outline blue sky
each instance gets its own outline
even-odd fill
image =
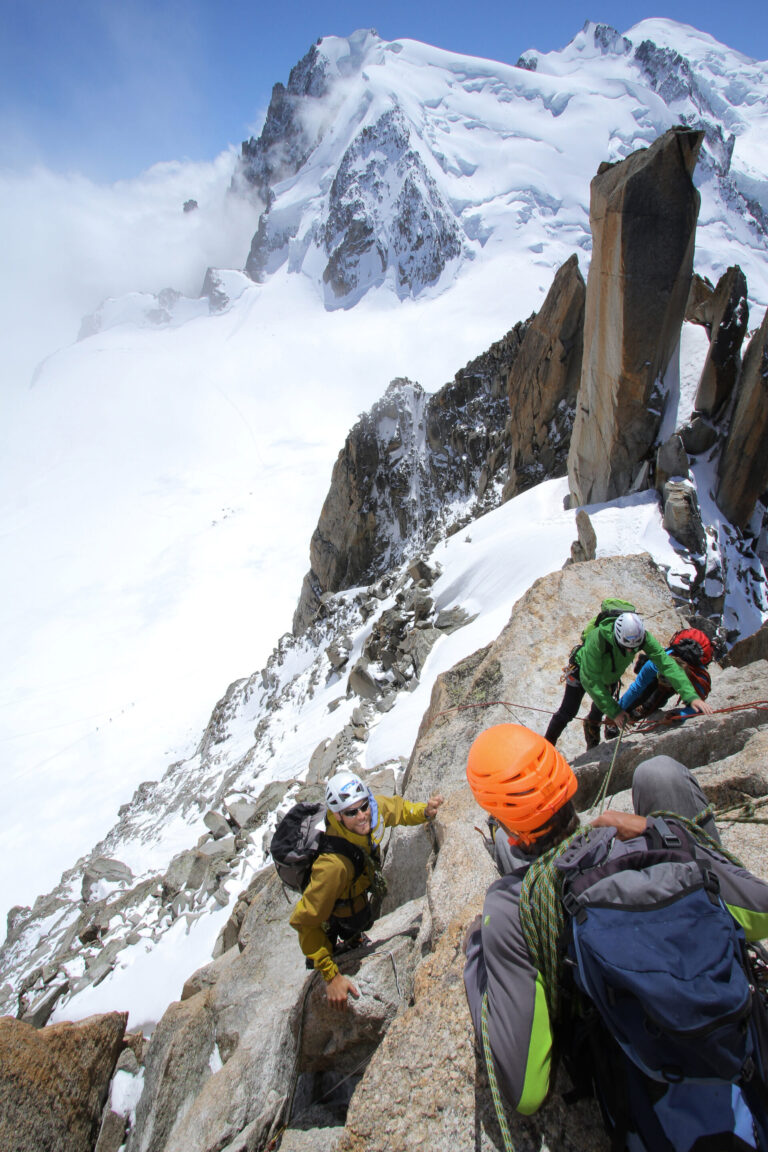
[[[661,15],[694,25],[753,58],[768,58],[768,29],[763,0],[745,0],[728,6],[719,0],[666,0],[664,7],[641,3],[588,0],[585,9],[559,0],[520,4],[510,0],[475,0],[471,5],[397,0],[284,0],[283,4],[241,0],[0,0],[0,167],[19,170],[39,163],[60,172],[78,172],[100,182],[132,177],[159,160],[210,160],[229,144],[238,145],[262,119],[274,81],[285,81],[292,66],[318,37],[330,34],[347,35],[358,27],[373,27],[386,39],[409,37],[455,51],[512,62],[531,46],[544,51],[565,46],[587,18],[625,30],[642,18]]]

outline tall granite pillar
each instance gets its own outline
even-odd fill
[[[715,417],[724,408],[734,388],[740,365],[740,350],[748,325],[749,314],[746,277],[738,265],[728,268],[719,280],[712,298],[699,308],[699,315],[703,316],[710,332],[710,345],[700,380],[694,405],[696,412]]]
[[[551,476],[565,474],[571,421],[581,376],[584,312],[586,290],[575,253],[559,268],[542,308],[529,325],[508,379],[510,459],[509,478],[504,490],[504,499],[509,498]]]
[[[644,149],[615,165],[602,164],[592,182],[590,214],[593,236],[593,252],[587,285],[582,373],[567,468],[573,504],[607,501],[627,492],[656,437],[662,416],[660,382],[677,345],[691,281],[695,233],[700,197],[691,180],[704,133],[675,127]]]
[[[745,527],[753,514],[758,497],[768,488],[768,311],[761,325],[750,341],[745,355],[738,385],[737,398],[728,436],[721,454],[718,473],[717,503],[726,516],[737,526]]]

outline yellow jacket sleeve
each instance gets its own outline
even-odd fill
[[[321,972],[326,981],[331,980],[339,970],[332,958],[332,947],[322,925],[327,922],[337,901],[346,898],[354,877],[354,867],[346,858],[331,854],[324,854],[319,856],[313,865],[310,881],[294,909],[289,922],[299,935],[299,942],[303,952]]]
[[[386,827],[392,827],[398,825],[413,826],[422,824],[426,822],[426,802],[407,802],[400,796],[382,796],[376,795],[376,799],[379,809],[380,816]]]

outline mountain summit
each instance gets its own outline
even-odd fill
[[[319,40],[291,72],[287,86],[276,84],[261,136],[243,143],[239,178],[266,202],[245,268],[260,283],[281,267],[307,275],[317,285],[328,308],[353,306],[369,289],[386,283],[401,299],[446,287],[465,262],[482,256],[483,249],[528,241],[531,252],[546,258],[558,244],[589,250],[589,228],[583,191],[600,162],[616,162],[678,123],[705,132],[700,174],[710,225],[737,229],[740,241],[765,251],[768,216],[768,191],[756,140],[768,110],[768,85],[763,67],[688,27],[660,19],[643,21],[623,35],[608,26],[589,22],[561,52],[526,52],[515,67],[449,53],[410,40],[384,42],[372,30]]]

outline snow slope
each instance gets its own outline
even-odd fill
[[[370,406],[395,375],[408,375],[432,391],[541,302],[558,265],[575,250],[587,270],[589,182],[601,160],[616,160],[685,116],[710,125],[710,158],[698,173],[703,200],[696,267],[713,279],[737,259],[748,276],[755,326],[768,299],[766,239],[746,212],[742,192],[765,204],[768,162],[763,145],[768,86],[767,69],[669,21],[647,21],[627,33],[634,47],[652,34],[657,44],[688,55],[697,84],[687,92],[662,92],[663,58],[653,79],[639,68],[631,52],[591,26],[561,53],[536,58],[536,71],[453,55],[407,41],[390,44],[369,37],[322,41],[335,77],[329,96],[302,111],[322,138],[304,168],[275,188],[275,211],[291,217],[292,236],[263,283],[235,289],[222,309],[209,315],[204,302],[179,300],[160,324],[147,320],[153,300],[120,300],[100,310],[100,331],[46,359],[27,393],[12,397],[0,465],[0,515],[6,546],[0,586],[6,652],[0,689],[7,824],[0,884],[0,909],[30,901],[101,836],[140,781],[159,778],[170,762],[192,755],[211,708],[229,682],[261,666],[280,633],[288,629],[332,462],[358,412]],[[352,307],[327,312],[318,241],[328,208],[324,197],[353,138],[394,100],[408,123],[412,145],[462,230],[463,253],[435,283],[404,299],[385,278]],[[511,606],[509,595],[483,603],[480,619],[460,642],[451,636],[434,650],[434,669],[454,660],[459,646],[488,640]],[[530,578],[560,565],[574,532],[546,491],[536,516],[551,516],[558,547],[531,546]],[[605,548],[626,542],[632,515],[652,516],[642,501],[609,517]],[[480,583],[476,569],[460,578],[462,597]],[[305,758],[310,738],[294,747],[290,772]],[[732,134],[735,143],[727,177],[720,154]],[[391,748],[383,724],[377,756]],[[654,549],[669,548],[658,529]]]

